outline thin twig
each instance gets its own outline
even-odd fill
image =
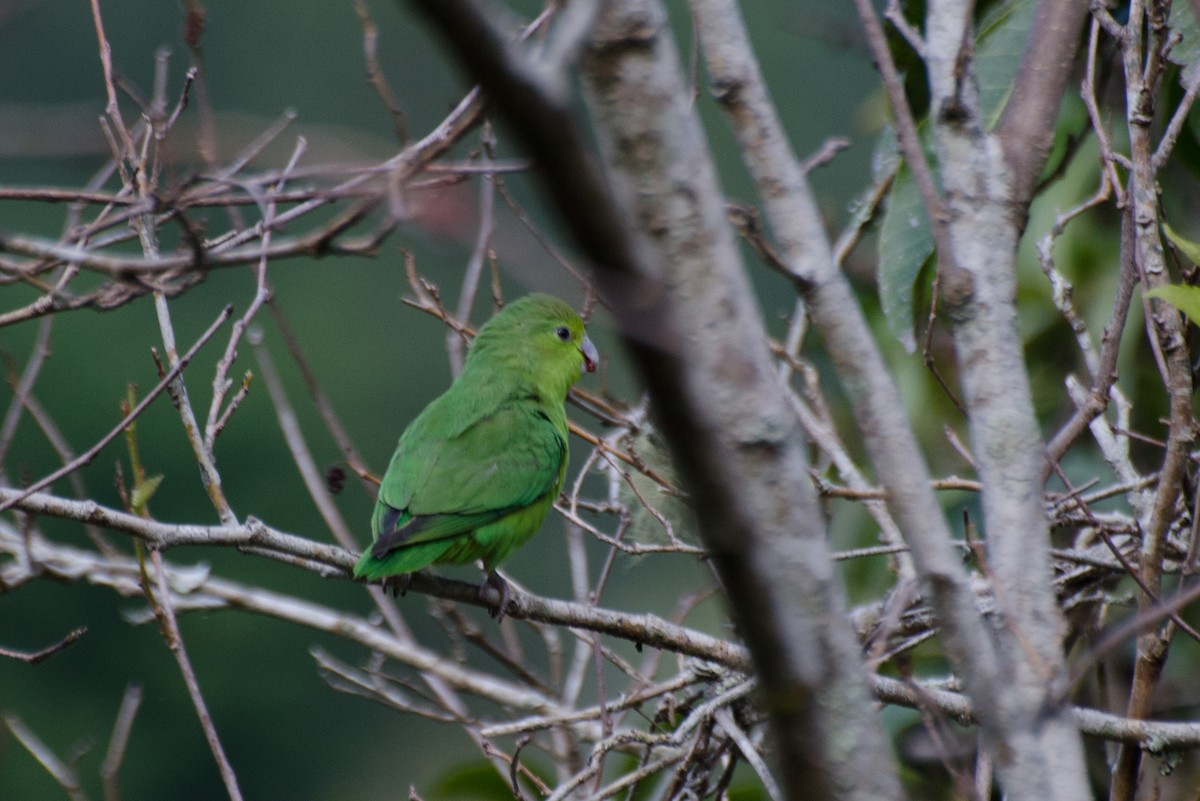
[[[118,774],[124,758],[134,719],[142,698],[141,686],[131,682],[127,687],[116,718],[105,757],[100,769],[100,773],[104,787],[105,801],[119,801],[120,796],[118,782]]]
[[[312,368],[302,349],[298,338],[292,328],[278,299],[271,297],[268,302],[272,318],[308,390],[310,398],[328,431],[333,438],[348,465],[362,480],[362,485],[373,501],[378,480],[373,483],[365,478],[367,471],[364,460],[338,416],[330,399],[322,389]]]
[[[1155,172],[1160,171],[1165,165],[1170,156],[1176,141],[1186,122],[1190,110],[1200,92],[1200,69],[1196,69],[1188,86],[1184,96],[1172,114],[1171,120],[1161,136],[1151,162],[1152,167]]]
[[[388,84],[377,59],[378,29],[365,2],[361,0],[355,0],[355,10],[359,18],[363,33],[363,49],[366,65],[366,75],[368,83],[379,97],[391,118],[398,143],[402,146],[408,143],[409,137],[405,115],[395,95]]]
[[[12,507],[62,477],[90,463],[103,448],[122,433],[127,425],[138,417],[158,395],[162,393],[184,369],[202,346],[211,338],[232,313],[232,306],[226,306],[211,325],[165,375],[120,422],[120,423],[94,445],[72,461],[21,491],[8,497],[0,503],[0,512]]]
[[[0,657],[13,659],[31,664],[39,663],[69,646],[81,637],[87,631],[87,627],[79,627],[71,631],[56,643],[33,652],[27,652],[8,648],[0,647]]]
[[[917,186],[927,213],[940,258],[947,263],[953,263],[953,253],[939,189],[921,144],[914,118],[905,93],[904,83],[895,64],[882,27],[870,0],[854,0],[875,64],[881,75],[895,121],[899,147]]]
[[[920,60],[924,61],[926,57],[926,46],[924,40],[919,31],[914,28],[907,20],[898,0],[888,0],[884,15],[887,20],[895,28],[914,51]]]
[[[157,591],[154,596],[154,605],[169,648],[175,657],[200,723],[231,801],[241,801],[242,797],[234,771],[225,754],[186,650],[174,612],[170,588],[167,581],[167,573],[160,550],[151,549],[150,554],[156,575]]]
[[[480,219],[475,244],[465,269],[455,315],[458,320],[465,323],[470,318],[485,260],[490,249],[495,223],[494,212],[496,179],[492,176],[487,176],[480,183]],[[461,335],[452,330],[446,336],[452,376],[461,374],[465,358],[465,341]],[[490,161],[494,153],[495,141],[489,123],[485,120],[482,130],[483,159],[485,164]]]
[[[250,329],[248,340],[253,348],[259,371],[275,409],[276,417],[287,445],[310,497],[337,541],[345,548],[354,550],[359,547],[358,541],[353,535],[328,491],[323,477],[314,460],[270,354],[264,343],[261,331],[257,329]]]
[[[51,776],[63,789],[72,801],[87,801],[87,795],[83,792],[75,768],[57,757],[53,752],[18,716],[11,714],[4,714],[4,722],[12,734],[47,771]]]

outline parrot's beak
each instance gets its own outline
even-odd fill
[[[599,358],[598,351],[588,336],[585,333],[581,345],[581,351],[584,358],[584,366],[587,372],[595,372]]]

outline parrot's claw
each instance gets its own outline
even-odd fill
[[[480,587],[479,591],[480,599],[486,601],[486,592],[489,587],[495,589],[499,595],[499,601],[497,605],[491,608],[490,613],[492,618],[500,622],[504,616],[504,610],[510,598],[508,583],[494,570],[490,570],[484,583]]]
[[[385,593],[390,591],[393,597],[401,597],[406,595],[412,584],[412,573],[401,574],[389,576],[383,579],[381,583]]]

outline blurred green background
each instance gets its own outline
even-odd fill
[[[463,785],[444,782],[479,757],[455,726],[426,722],[332,691],[318,678],[307,649],[319,643],[351,663],[366,656],[345,644],[277,621],[228,612],[185,615],[180,624],[213,716],[247,799],[403,798],[413,784],[425,797],[462,796]],[[131,626],[122,615],[143,605],[100,588],[36,581],[0,597],[0,646],[34,651],[81,625],[89,630],[77,644],[37,666],[0,658],[0,712],[17,715],[61,757],[75,756],[87,792],[99,798],[98,769],[125,685],[140,682],[145,692],[121,775],[125,798],[212,799],[224,793],[174,661],[154,626]],[[453,299],[475,234],[477,184],[447,193],[445,215],[404,226],[375,258],[296,259],[272,265],[269,280],[316,374],[370,466],[381,472],[403,425],[449,381],[443,326],[399,302],[408,291],[397,246],[413,250],[419,268]],[[290,108],[299,118],[256,165],[281,166],[301,134],[309,144],[302,164],[379,162],[397,151],[390,118],[364,79],[362,30],[352,2],[209,3],[202,43],[223,163]],[[9,0],[0,4],[0,185],[81,187],[109,156],[97,120],[105,106],[97,43],[87,4],[72,0]],[[848,199],[867,182],[881,114],[873,77],[847,6],[760,0],[746,5],[748,23],[798,153],[812,153],[829,136],[847,137],[851,148],[812,177],[834,226],[848,218]],[[49,359],[34,390],[79,452],[115,425],[127,383],[150,389],[157,379],[149,348],[162,346],[151,301],[146,297],[112,312],[77,311],[54,318]],[[218,462],[233,509],[302,536],[330,540],[297,474],[260,381],[216,444]],[[368,5],[380,30],[379,60],[416,137],[436,124],[467,88],[432,38],[402,4],[374,0]],[[157,49],[171,48],[169,97],[175,101],[188,63],[180,5],[152,0],[101,3],[116,68],[128,84],[149,95]],[[216,523],[174,409],[163,397],[138,421],[146,470],[166,477],[150,506],[159,520]],[[362,588],[218,549],[169,552],[173,562],[211,564],[215,572],[366,614],[372,608]],[[637,611],[671,612],[678,597],[709,582],[701,566],[681,557],[621,565],[605,603]],[[498,202],[496,246],[508,293],[547,288],[577,302],[583,295]],[[222,269],[170,305],[181,347],[187,347],[227,302],[240,314],[254,294],[249,268]],[[569,595],[560,522],[552,518],[536,542],[508,563],[510,573],[541,594]],[[61,797],[62,791],[8,731],[0,726],[0,798],[10,801]],[[319,465],[338,460],[266,312],[263,330]],[[41,477],[60,463],[29,418],[22,420],[8,463],[10,483]],[[59,237],[65,210],[57,205],[0,201],[0,230]],[[700,104],[732,199],[754,197],[719,114],[701,88]],[[636,399],[615,338],[601,313],[590,327],[607,361],[602,387],[625,399]],[[763,268],[753,272],[772,331],[780,335],[795,298],[789,285]],[[228,337],[227,328],[206,347],[186,375],[198,415],[208,410],[212,370]],[[119,440],[82,472],[91,495],[118,508],[113,465],[126,457]],[[196,170],[194,107],[172,137],[167,184]],[[39,322],[0,328],[0,349],[18,372],[28,358]],[[370,499],[352,479],[336,502],[364,539]],[[436,645],[444,635],[425,618],[423,598],[400,600],[421,639]],[[554,225],[527,177],[509,177],[510,188],[546,226]],[[45,532],[70,544],[86,542],[77,524],[41,520]],[[3,311],[18,307],[36,296],[25,287],[0,288]],[[686,8],[670,6],[685,51],[690,48]],[[717,605],[691,621],[722,631]],[[258,368],[245,343],[233,375]],[[476,322],[488,314],[487,291],[476,305]],[[850,268],[871,273],[869,252]],[[123,103],[127,122],[137,118],[134,105]],[[500,153],[512,153],[500,131]]]

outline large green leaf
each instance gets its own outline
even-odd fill
[[[1187,239],[1180,235],[1168,224],[1164,221],[1162,224],[1163,231],[1174,246],[1194,264],[1200,265],[1200,244]]]
[[[1200,322],[1200,287],[1180,285],[1169,285],[1154,288],[1146,292],[1146,297],[1160,299],[1170,304],[1183,313],[1194,323]]]
[[[1200,29],[1191,2],[1177,2],[1172,4],[1170,19],[1170,29],[1179,38],[1168,54],[1171,61],[1183,67],[1180,73],[1180,81],[1187,87],[1194,79],[1200,64]]]
[[[450,769],[439,777],[431,793],[431,798],[459,801],[512,801],[513,793],[510,784],[496,772],[495,767],[484,758],[461,764]]]
[[[906,165],[901,164],[894,180],[881,226],[878,246],[879,256],[878,279],[881,304],[889,330],[911,354],[915,350],[914,323],[914,286],[922,265],[934,250],[933,236],[926,210],[911,174]]]
[[[1169,23],[1171,34],[1178,37],[1168,56],[1171,61],[1180,66],[1177,82],[1168,87],[1167,100],[1163,107],[1173,113],[1185,96],[1185,90],[1200,76],[1200,25],[1197,21],[1192,3],[1178,2],[1172,5]],[[1172,151],[1173,158],[1195,175],[1200,175],[1200,115],[1189,114]]]
[[[928,216],[908,169],[903,164],[897,174],[890,193],[880,231],[878,277],[881,302],[890,332],[911,352],[915,349],[914,320],[914,286],[923,265],[933,252],[934,244]],[[1011,92],[1011,86],[1033,23],[1036,9],[1036,0],[1007,0],[992,7],[979,26],[975,55],[975,64],[980,94],[980,109],[989,127],[998,120]],[[928,153],[928,127],[922,123],[918,132]],[[881,136],[890,137],[895,135],[889,128]]]
[[[1021,57],[1033,25],[1037,5],[1035,0],[1010,0],[994,6],[981,22],[977,39],[975,64],[980,94],[980,105],[985,121],[990,127],[997,122],[1011,92],[1012,84],[1020,64]]]
[[[860,192],[849,204],[850,217],[846,225],[847,230],[864,228],[876,214],[879,214],[881,210],[877,195],[881,191],[885,192],[889,190],[889,185],[895,178],[901,162],[894,130],[890,125],[885,125],[885,131],[878,137],[871,161],[871,184]]]

